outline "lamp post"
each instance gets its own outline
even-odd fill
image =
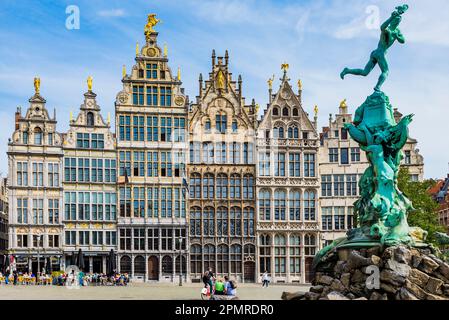
[[[180,267],[179,282],[179,286],[183,286],[182,279],[182,246],[183,240],[184,239],[180,238],[178,240],[180,256]]]
[[[38,269],[37,274],[41,273],[40,272],[40,248],[41,234],[38,234],[37,237],[37,259],[38,259],[37,263],[37,267]]]

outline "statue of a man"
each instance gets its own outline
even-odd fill
[[[402,15],[409,9],[408,5],[404,5],[396,8],[389,19],[384,22],[381,27],[381,37],[377,49],[372,52],[369,61],[364,69],[352,69],[346,68],[341,72],[340,76],[343,80],[346,74],[350,74],[362,76],[367,76],[372,70],[378,64],[382,72],[374,89],[375,91],[379,91],[389,74],[389,67],[386,58],[387,50],[393,45],[396,40],[401,44],[405,43],[405,39],[398,27],[402,19]]]

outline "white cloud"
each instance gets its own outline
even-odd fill
[[[124,9],[112,9],[110,10],[102,10],[98,12],[98,15],[102,17],[121,17],[125,16],[126,13]]]

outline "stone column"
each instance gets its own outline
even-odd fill
[[[107,267],[106,256],[102,256],[102,271],[103,273],[107,273]]]
[[[173,267],[172,274],[172,281],[174,284],[176,277],[176,260],[177,256],[176,251],[175,251],[172,257],[173,257],[172,260],[172,269]]]
[[[301,253],[301,259],[300,257],[301,264],[300,269],[301,267],[301,277],[300,282],[303,284],[305,284],[305,271],[306,273],[305,266],[305,257],[304,240],[304,233],[302,233],[300,237],[301,237],[301,243],[300,247]]]
[[[144,282],[147,282],[149,278],[149,274],[148,263],[149,256],[147,255],[144,256],[145,260],[145,271]]]
[[[130,255],[131,259],[131,269],[130,278],[133,279],[134,277],[134,254],[132,254]]]
[[[158,258],[159,266],[159,274],[158,276],[160,282],[162,279],[162,255],[159,255],[159,260]]]
[[[290,244],[290,234],[288,231],[285,235],[286,239],[286,282],[289,283],[291,282],[291,278],[290,271],[291,273],[290,266],[290,250],[289,252]]]
[[[89,268],[91,274],[93,271],[93,258],[91,255],[89,258]]]

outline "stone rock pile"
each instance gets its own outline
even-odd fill
[[[366,249],[341,249],[330,252],[319,266],[309,292],[303,293],[284,293],[282,297],[285,300],[449,300],[449,265],[434,255],[430,249],[419,249],[400,246],[386,248],[383,252],[377,247]]]

